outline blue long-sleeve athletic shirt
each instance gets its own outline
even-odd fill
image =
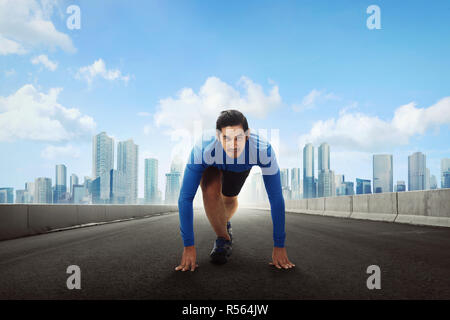
[[[245,149],[237,158],[232,158],[227,155],[220,142],[215,134],[203,135],[201,142],[197,142],[192,149],[184,171],[183,180],[178,201],[181,235],[183,239],[184,246],[194,246],[193,218],[193,200],[197,191],[203,172],[207,167],[212,166],[225,170],[237,172],[241,172],[247,170],[256,165],[261,168],[264,183],[270,203],[273,226],[273,238],[275,247],[284,247],[285,237],[285,205],[282,193],[280,172],[274,152],[269,142],[257,134],[251,132],[246,142]]]

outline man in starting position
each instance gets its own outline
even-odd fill
[[[246,117],[237,110],[227,110],[221,112],[216,122],[216,135],[207,140],[202,140],[201,145],[196,145],[192,150],[185,171],[178,201],[180,222],[180,229],[183,240],[184,246],[181,262],[175,269],[185,271],[189,270],[194,271],[197,266],[193,227],[193,200],[199,185],[201,186],[205,211],[211,225],[217,236],[215,243],[210,255],[212,262],[220,264],[225,263],[231,255],[232,245],[232,236],[230,219],[234,214],[238,206],[237,197],[249,173],[252,166],[256,165],[261,168],[264,182],[270,203],[273,226],[273,235],[274,245],[271,264],[279,268],[289,269],[295,266],[288,258],[285,246],[285,206],[281,186],[280,173],[274,152],[270,144],[258,135],[250,132]]]

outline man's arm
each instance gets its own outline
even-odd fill
[[[181,236],[185,247],[194,245],[193,216],[193,201],[201,179],[203,172],[205,168],[202,164],[194,163],[194,150],[192,150],[190,157],[191,162],[186,165],[184,173],[183,180],[178,201],[180,225]]]
[[[263,149],[259,154],[259,160],[265,186],[270,203],[273,226],[273,231],[274,247],[284,248],[285,238],[285,204],[282,192],[280,172],[275,153],[271,145],[267,143],[267,149]]]
[[[274,247],[284,248],[286,234],[285,233],[285,204],[282,192],[280,174],[279,168],[276,174],[268,175],[263,175],[263,179],[268,196],[270,204],[271,210],[271,214],[273,225],[273,233]]]

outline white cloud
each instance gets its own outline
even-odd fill
[[[47,0],[38,1],[34,0],[0,0],[0,55],[17,54],[23,54],[32,49],[43,47],[53,49],[58,47],[67,52],[75,52],[76,50],[69,36],[66,34],[57,30],[50,19],[53,11],[53,7],[57,5],[57,1]]]
[[[304,144],[310,142],[314,144],[325,142],[335,147],[341,147],[347,150],[354,150],[370,152],[381,152],[390,148],[408,144],[411,137],[417,134],[423,134],[430,129],[438,129],[439,125],[446,124],[450,124],[450,97],[445,97],[433,105],[427,108],[417,108],[414,102],[401,106],[395,110],[392,120],[388,121],[383,120],[375,116],[370,116],[359,112],[351,113],[341,111],[337,119],[333,118],[326,120],[321,120],[314,123],[309,133],[299,137],[299,147],[303,148]]]
[[[302,100],[300,104],[294,104],[292,107],[294,111],[299,112],[315,108],[320,104],[330,100],[341,100],[338,96],[331,92],[327,93],[323,90],[321,91],[314,89],[306,95]]]
[[[58,65],[58,63],[56,62],[54,62],[48,59],[47,55],[40,55],[35,57],[31,60],[32,64],[41,64],[45,66],[48,69],[52,71],[54,71],[57,69]]]
[[[117,69],[107,69],[104,61],[101,58],[97,60],[91,65],[85,66],[80,68],[77,73],[75,77],[78,79],[82,79],[86,80],[88,84],[91,84],[92,82],[97,76],[110,81],[117,80],[121,80],[127,83],[131,77],[128,75],[122,75],[121,71]]]
[[[25,54],[26,50],[18,43],[4,37],[3,37],[0,32],[0,55],[17,54]]]
[[[70,144],[63,146],[56,146],[50,145],[41,151],[41,157],[46,159],[53,160],[61,159],[74,158],[76,159],[80,157],[80,150]]]
[[[53,88],[49,90],[47,94],[39,91],[31,84],[27,84],[14,93],[9,96],[5,97],[0,96],[0,141],[12,141],[20,139],[36,140],[41,141],[64,141],[89,138],[95,130],[96,124],[93,118],[82,114],[77,108],[67,108],[58,103],[58,96],[62,89],[60,88]]]
[[[192,142],[191,138],[194,131],[194,127],[200,125],[205,129],[215,129],[215,122],[221,110],[230,109],[238,109],[247,116],[253,116],[261,118],[265,117],[269,112],[281,106],[282,101],[278,91],[278,86],[273,83],[267,95],[260,84],[255,83],[250,79],[244,76],[237,82],[236,88],[224,82],[220,79],[216,77],[209,77],[201,87],[197,94],[192,88],[182,88],[176,95],[176,97],[170,97],[160,100],[157,107],[157,111],[154,115],[154,120],[157,127],[167,127],[166,134],[170,135],[173,141],[181,141],[175,147],[172,153],[173,155],[179,153],[183,154],[187,153],[189,147]]]

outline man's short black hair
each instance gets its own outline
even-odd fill
[[[220,131],[223,127],[238,125],[242,125],[244,131],[245,133],[248,129],[248,123],[246,118],[240,111],[232,109],[228,110],[221,111],[221,112],[216,122],[216,129]]]

